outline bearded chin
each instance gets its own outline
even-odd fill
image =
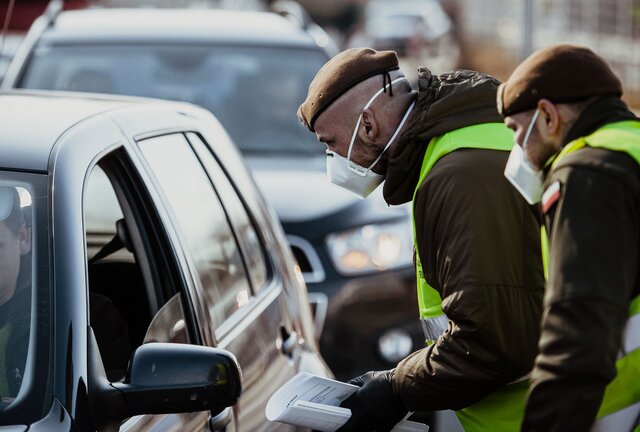
[[[547,163],[552,157],[558,153],[559,149],[555,143],[551,141],[546,141],[541,144],[540,149],[542,149],[535,154],[530,156],[530,160],[536,169],[543,170]]]

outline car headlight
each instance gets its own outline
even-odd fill
[[[399,328],[394,328],[385,332],[378,340],[378,350],[383,360],[389,363],[396,363],[403,359],[411,353],[413,349],[413,341],[410,334],[406,330]]]
[[[331,234],[327,237],[326,242],[331,259],[338,272],[345,275],[351,275],[369,273],[404,267],[412,264],[412,238],[411,225],[405,220],[392,223],[372,224],[341,232]]]

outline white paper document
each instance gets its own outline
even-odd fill
[[[350,418],[351,410],[338,406],[359,388],[358,386],[317,376],[304,372],[300,372],[273,394],[266,407],[266,416],[268,420],[309,428],[324,432],[334,432]],[[428,432],[428,426],[420,423],[404,420],[394,427],[393,432]]]

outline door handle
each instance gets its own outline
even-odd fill
[[[289,331],[282,325],[280,329],[281,333],[282,340],[280,348],[281,352],[286,355],[291,356],[294,350],[297,345],[299,340],[298,335],[295,331]]]
[[[209,418],[209,429],[213,432],[222,430],[232,421],[233,417],[233,412],[231,408],[227,407],[222,411],[218,414]]]

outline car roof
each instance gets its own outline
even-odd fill
[[[168,41],[173,43],[198,41],[203,43],[210,42],[235,44],[236,43],[261,45],[314,46],[315,42],[309,33],[292,21],[278,14],[266,12],[220,10],[210,9],[157,9],[131,8],[101,9],[97,8],[62,12],[55,18],[55,23],[46,30],[42,37],[53,42],[81,43],[102,42],[132,42],[149,43],[163,41]]]
[[[0,168],[46,172],[50,153],[59,137],[67,130],[77,123],[101,113],[128,106],[139,105],[150,100],[132,98],[56,92],[18,91],[0,92]]]

